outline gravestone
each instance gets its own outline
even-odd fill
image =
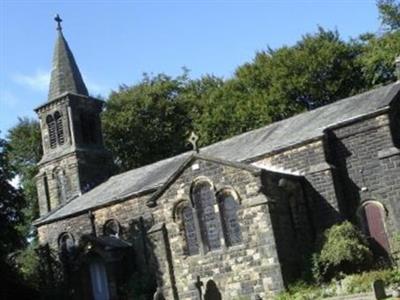
[[[387,297],[385,292],[384,283],[382,280],[377,280],[373,282],[373,289],[375,297],[375,299],[379,300],[381,299],[385,299]]]

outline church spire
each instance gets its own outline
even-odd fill
[[[62,20],[58,14],[57,14],[54,19],[57,23],[58,36],[56,41],[53,58],[48,100],[50,101],[68,92],[88,96],[88,92],[72,53],[63,35],[61,24]]]

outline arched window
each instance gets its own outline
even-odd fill
[[[389,253],[389,243],[385,228],[385,209],[382,204],[376,201],[365,201],[359,209],[359,216],[361,219],[362,226],[365,234],[370,237],[370,241],[374,250],[377,254],[381,254],[385,256]]]
[[[228,189],[224,189],[217,194],[219,209],[221,216],[223,230],[226,243],[227,247],[241,243],[241,232],[237,213],[239,208],[239,204],[237,201],[236,193],[232,190]]]
[[[48,115],[46,118],[46,124],[47,124],[49,140],[50,144],[50,148],[55,148],[57,144],[56,129],[56,125],[54,119],[52,115]]]
[[[44,194],[46,201],[47,209],[48,213],[51,209],[50,195],[49,191],[48,178],[46,174],[44,174],[43,177],[43,182],[45,194]]]
[[[117,220],[113,219],[106,221],[103,228],[103,234],[106,236],[113,236],[118,238],[120,236],[120,232],[121,228],[119,223]]]
[[[216,203],[215,195],[212,186],[210,182],[204,180],[199,182],[195,183],[192,189],[192,198],[197,214],[200,226],[200,230],[204,247],[204,250],[212,250],[217,249],[221,247],[220,232],[220,223],[218,219],[217,213],[215,211],[214,206]]]
[[[60,253],[64,254],[67,253],[71,253],[73,250],[75,246],[75,241],[72,234],[67,232],[65,232],[61,234],[58,239],[58,245]]]
[[[62,119],[60,112],[56,111],[54,114],[54,118],[56,126],[56,130],[57,140],[59,145],[63,145],[64,143],[64,135]]]
[[[53,173],[56,181],[57,190],[57,194],[59,202],[59,204],[66,202],[67,198],[68,189],[67,186],[68,185],[67,178],[66,178],[64,170],[60,168],[56,168]]]
[[[193,208],[188,205],[187,205],[182,208],[181,215],[185,234],[187,249],[187,253],[190,255],[198,254],[199,252],[199,245],[197,237],[197,233],[195,223],[193,212]]]

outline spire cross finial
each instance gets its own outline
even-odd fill
[[[57,30],[61,30],[62,29],[61,24],[62,20],[59,15],[60,14],[56,14],[56,17],[55,15],[54,19],[57,23]]]
[[[197,143],[199,139],[199,136],[197,135],[192,131],[190,136],[188,140],[192,145],[193,146],[193,150],[197,152],[199,152],[199,151]]]

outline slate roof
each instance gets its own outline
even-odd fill
[[[314,110],[306,112],[252,131],[247,132],[203,148],[199,151],[203,155],[236,162],[249,162],[262,155],[283,149],[322,136],[326,128],[365,116],[387,108],[390,104],[400,93],[400,81],[351,97],[347,98]],[[154,191],[169,179],[190,156],[191,151],[183,154],[170,158],[114,176],[92,190],[73,200],[62,207],[37,220],[36,224],[45,223],[74,214],[87,211],[92,208],[105,205],[116,200],[148,191]]]
[[[84,83],[80,72],[68,44],[63,35],[61,28],[58,28],[58,35],[54,50],[50,83],[48,98],[48,102],[66,93],[73,93],[88,96],[88,91]]]

